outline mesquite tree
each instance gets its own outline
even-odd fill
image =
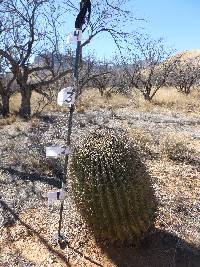
[[[114,63],[105,59],[103,60],[99,60],[94,57],[94,55],[90,55],[88,56],[83,58],[82,64],[81,68],[79,72],[79,93],[81,94],[83,90],[87,89],[88,88],[92,88],[97,89],[100,93],[102,97],[106,91],[107,96],[111,94],[110,93],[114,92],[118,92],[125,93],[124,87],[125,85],[124,80],[124,75],[123,71],[120,66],[117,65],[115,60],[114,59]]]
[[[31,107],[30,102],[32,93],[34,90],[42,94],[43,94],[42,87],[51,84],[72,71],[68,69],[61,71],[60,67],[55,68],[55,60],[59,55],[59,35],[57,30],[59,27],[59,18],[60,14],[59,7],[56,8],[51,0],[10,0],[2,3],[0,8],[1,22],[2,27],[0,43],[0,56],[6,59],[9,64],[9,68],[16,80],[19,87],[22,98],[20,112],[24,117],[29,117],[31,113]],[[44,59],[41,65],[37,65],[32,64],[33,56],[41,55]],[[42,71],[44,75],[40,75]],[[58,59],[59,65],[61,62]]]
[[[14,92],[16,89],[16,83],[15,81],[16,77],[11,74],[13,73],[7,73],[7,67],[8,65],[6,60],[2,58],[1,57],[0,64],[0,87],[1,105],[1,112],[3,116],[8,116],[10,111],[9,106],[9,101],[11,96]]]
[[[134,18],[131,11],[126,9],[126,5],[130,0],[115,0],[117,1],[104,0],[100,1],[96,0],[92,0],[92,14],[88,23],[86,23],[87,29],[83,28],[84,34],[84,40],[81,45],[81,49],[82,48],[89,44],[94,39],[98,36],[104,36],[111,37],[113,41],[116,45],[116,50],[122,53],[122,48],[128,44],[128,40],[132,39],[134,26],[132,24]],[[123,76],[120,81],[118,75],[116,76],[116,72],[113,67],[111,68],[107,62],[101,62],[93,59],[85,69],[86,64],[80,64],[80,67],[84,68],[84,70],[80,69],[80,92],[83,88],[83,86],[92,86],[98,88],[101,94],[102,94],[106,87],[115,88],[123,86]],[[65,1],[68,12],[69,11],[75,15],[79,9],[78,2],[74,3],[74,1]],[[124,30],[125,26],[129,26],[125,28],[130,30],[127,31]],[[86,75],[82,75],[85,71]]]
[[[9,0],[1,2],[0,11],[0,18],[1,24],[0,30],[1,34],[0,43],[0,56],[6,59],[9,64],[8,68],[13,74],[19,87],[22,98],[20,112],[24,117],[29,117],[31,113],[31,107],[30,103],[31,97],[33,91],[46,95],[44,88],[49,85],[72,73],[72,69],[66,64],[62,65],[61,54],[66,54],[65,46],[62,41],[64,35],[62,26],[63,14],[72,14],[72,10],[77,12],[79,1],[75,4],[70,1],[66,2],[67,7],[64,11],[64,6],[60,6],[52,0]],[[112,6],[108,0],[98,1],[94,0],[92,3],[92,14],[91,19],[87,26],[87,31],[84,32],[85,36],[81,46],[82,48],[91,42],[93,38],[102,33],[108,33],[119,47],[122,41],[126,41],[131,35],[123,30],[124,22],[128,23],[130,28],[132,18],[130,11],[123,10],[123,5],[128,1],[124,0],[117,0]],[[43,59],[41,64],[33,64],[33,58],[38,56]],[[63,66],[61,67],[56,66],[55,62]]]
[[[112,68],[112,64],[107,61],[105,59],[101,61],[97,61],[96,66],[97,67],[93,70],[96,75],[95,74],[91,82],[93,88],[94,88],[98,89],[101,95],[102,97],[107,89],[112,90],[112,89],[114,85],[114,81],[113,76],[114,78],[114,73]]]
[[[15,90],[16,84],[14,84],[15,78],[15,77],[9,74],[0,74],[0,94],[2,102],[2,104],[1,111],[3,116],[8,116],[10,111],[9,106],[9,101],[12,94]]]
[[[115,0],[117,1],[104,0],[100,1],[96,0],[92,0],[92,16],[90,17],[90,21],[86,24],[87,28],[87,36],[82,43],[81,47],[85,47],[87,45],[96,37],[103,33],[111,37],[116,44],[119,49],[122,44],[126,43],[128,39],[132,37],[133,28],[132,23],[134,20],[131,10],[126,10],[126,5],[130,0]],[[74,3],[74,1],[67,1],[66,2],[67,11],[76,14],[79,8],[78,3]],[[124,30],[125,26],[128,26],[129,32]],[[85,28],[82,30],[85,31]]]
[[[190,93],[192,88],[196,85],[197,85],[200,79],[200,56],[188,58],[183,54],[179,54],[173,59],[173,63],[174,67],[173,70],[170,75],[168,80],[168,84],[176,87],[178,91],[183,93],[187,95]]]
[[[129,79],[130,85],[134,87],[139,90],[142,94],[145,100],[151,101],[159,89],[166,84],[166,81],[173,67],[173,63],[168,59],[172,54],[172,50],[165,48],[164,44],[162,39],[154,40],[147,36],[143,36],[139,35],[134,37],[132,49],[128,51],[130,56],[123,60],[125,72]]]

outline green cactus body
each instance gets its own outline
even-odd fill
[[[141,161],[133,144],[124,134],[118,134],[112,131],[101,130],[97,133],[91,133],[79,147],[75,148],[70,164],[70,171],[73,194],[78,208],[86,222],[89,226],[97,239],[106,240],[112,243],[116,241],[124,242],[125,241],[132,241],[140,239],[154,225],[156,207],[156,203],[149,176],[145,169],[144,165]]]

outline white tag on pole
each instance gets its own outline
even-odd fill
[[[75,91],[74,87],[66,87],[68,88],[63,88],[58,94],[57,100],[57,104],[61,106],[66,105],[70,105],[74,104],[75,100]]]
[[[77,29],[74,31],[74,35],[77,39],[77,41],[81,41],[82,39],[82,30]]]
[[[54,158],[58,158],[64,156],[68,154],[70,154],[70,149],[68,148],[64,148],[57,146],[54,146],[50,147],[46,147],[46,157]]]
[[[62,189],[60,190],[55,192],[51,192],[47,193],[48,200],[48,204],[52,204],[58,200],[64,200],[66,197],[66,190]]]
[[[77,42],[76,41],[76,37],[75,37],[73,32],[70,32],[67,37],[66,43],[69,44]]]
[[[67,44],[70,44],[75,43],[79,41],[81,41],[82,37],[82,30],[80,30],[76,29],[74,32],[70,32],[67,37],[67,41],[66,39]]]

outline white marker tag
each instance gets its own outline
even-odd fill
[[[74,41],[75,36],[74,36],[73,32],[70,32],[67,37],[66,43],[69,44],[73,43],[75,40]]]
[[[63,88],[58,94],[57,101],[58,105],[62,106],[65,105],[70,105],[74,104],[75,100],[75,91],[74,87],[66,87],[68,88]]]
[[[75,30],[74,32],[70,32],[67,37],[67,41],[66,39],[67,44],[77,43],[75,42],[80,41],[81,41],[82,37],[82,30]]]
[[[50,192],[47,194],[48,200],[48,204],[52,204],[58,200],[64,200],[66,197],[67,192],[65,190],[61,189],[61,190],[54,192]]]
[[[82,30],[80,30],[76,29],[74,32],[74,36],[76,37],[77,41],[81,41],[82,37]]]
[[[64,148],[57,146],[54,146],[50,147],[46,147],[46,157],[54,158],[58,158],[64,156],[68,154],[70,154],[70,149],[68,148]]]

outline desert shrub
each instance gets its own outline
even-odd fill
[[[153,226],[155,218],[156,203],[153,190],[151,184],[150,178],[143,163],[141,161],[134,145],[126,135],[109,130],[101,130],[95,133],[90,133],[88,137],[75,149],[70,162],[70,173],[72,190],[77,207],[88,225],[98,240],[105,241],[112,243],[117,242],[135,242],[141,239],[148,231]]]
[[[11,116],[10,116],[6,118],[0,118],[0,126],[9,125],[14,124],[12,123],[16,122],[16,117],[17,116],[13,115]]]
[[[128,130],[129,136],[133,139],[134,143],[134,145],[138,147],[140,151],[148,155],[152,155],[153,153],[153,140],[151,135],[143,130],[139,128],[133,127],[129,127]]]
[[[117,93],[110,93],[110,91],[104,93],[103,97],[100,96],[96,90],[92,89],[87,89],[89,90],[85,90],[81,96],[82,97],[78,99],[78,102],[76,106],[76,109],[79,113],[80,111],[82,112],[87,110],[88,109],[98,110],[104,108],[104,109],[110,107],[110,106],[114,109],[122,108],[127,106],[129,104],[130,100],[127,96]]]
[[[190,156],[191,151],[190,150],[187,146],[186,141],[184,138],[174,134],[170,135],[170,134],[166,136],[165,136],[161,142],[160,146],[160,150],[163,156],[164,156],[172,160],[179,161],[183,161],[189,158]]]

